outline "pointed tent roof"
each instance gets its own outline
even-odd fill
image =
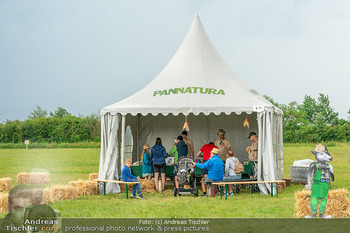
[[[140,113],[143,115],[151,114],[156,115],[160,113],[164,115],[171,113],[175,115],[182,113],[186,115],[190,113],[197,115],[201,113],[207,115],[211,113],[218,114],[223,113],[230,114],[234,112],[238,114],[245,111],[249,114],[257,110],[257,107],[262,107],[268,111],[274,111],[281,113],[279,109],[275,107],[268,101],[258,94],[243,80],[234,73],[220,56],[209,39],[203,27],[198,14],[196,14],[186,37],[173,58],[157,77],[141,90],[130,97],[101,109],[101,115],[108,113],[115,114],[119,113],[125,115],[129,113],[133,115]]]

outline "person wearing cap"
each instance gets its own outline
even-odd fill
[[[254,132],[250,132],[248,138],[249,139],[252,141],[252,145],[247,147],[246,150],[248,153],[250,150],[249,159],[250,161],[254,161],[257,162],[258,150],[258,138],[256,133]]]
[[[186,131],[182,131],[182,135],[181,136],[183,137],[183,141],[184,141],[188,148],[188,152],[187,156],[193,159],[194,161],[194,150],[193,141],[186,136],[188,136],[188,132]]]
[[[217,148],[218,147],[214,145],[214,142],[210,142],[207,144],[203,145],[201,149],[198,151],[197,156],[198,157],[203,157],[203,163],[207,162],[210,158],[210,155],[213,148]],[[205,177],[208,173],[208,171],[207,169],[203,169],[201,171],[203,177],[202,180],[203,182]]]
[[[225,138],[225,131],[223,129],[219,129],[217,134],[219,137],[219,139],[215,141],[215,146],[217,146],[219,150],[219,156],[222,161],[225,162],[227,157],[228,157],[228,152],[231,151],[231,145],[229,141]]]
[[[148,180],[152,180],[151,179],[154,174],[153,168],[153,164],[152,160],[150,156],[150,146],[147,144],[146,143],[143,147],[143,151],[142,168],[142,177],[144,177]]]
[[[247,147],[246,150],[249,154],[249,163],[255,167],[254,172],[256,175],[256,171],[257,167],[256,164],[258,160],[258,138],[256,133],[254,132],[250,132],[248,138],[249,139],[252,141],[252,145]],[[252,179],[255,177],[252,175],[250,175],[250,178]]]
[[[208,174],[205,178],[204,183],[202,183],[203,195],[201,196],[206,196],[206,189],[205,184],[210,183],[216,181],[222,181],[224,176],[224,164],[222,160],[220,158],[218,154],[219,154],[219,150],[217,148],[213,148],[210,155],[211,157],[207,162],[202,164],[200,163],[192,163],[193,165],[198,167],[201,169],[208,169]]]
[[[184,141],[183,142],[183,138],[180,134],[176,139],[176,143],[173,146],[169,153],[170,155],[174,155],[174,164],[175,162],[174,171],[174,175],[175,185],[177,189],[178,187],[177,177],[178,169],[178,164],[177,166],[178,160],[182,157],[186,157],[188,153],[188,148]]]

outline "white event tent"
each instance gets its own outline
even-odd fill
[[[124,141],[126,124],[132,128],[133,150],[132,154],[133,162],[138,161],[144,144],[153,146],[157,137],[161,137],[165,148],[168,152],[174,143],[174,138],[181,134],[186,115],[190,127],[189,136],[193,141],[196,153],[204,144],[218,139],[217,132],[220,127],[226,131],[225,137],[231,142],[231,146],[238,158],[242,161],[249,158],[245,148],[252,143],[246,138],[251,130],[257,132],[259,140],[258,159],[258,180],[275,180],[283,178],[282,111],[273,105],[254,90],[243,80],[236,75],[223,60],[210,41],[197,14],[196,14],[186,37],[173,58],[157,77],[140,91],[125,99],[101,109],[101,148],[99,170],[99,179],[119,179],[124,160],[125,150]],[[107,183],[107,193],[120,192],[118,184]],[[261,192],[267,194],[271,191],[269,185],[260,185]],[[249,118],[250,129],[243,127],[244,118]]]

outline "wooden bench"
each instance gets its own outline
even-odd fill
[[[214,186],[218,184],[218,183],[223,184],[224,184],[224,181],[210,181],[212,182],[204,181],[200,181],[200,183],[204,183],[206,185],[207,189],[207,196],[210,196],[215,197],[215,190]],[[238,181],[246,181],[244,182],[251,181],[256,181],[256,179],[242,179]],[[212,193],[210,194],[209,195],[209,191],[210,189]],[[227,181],[226,183],[232,183],[228,181]],[[253,192],[253,186],[252,188],[252,194]],[[222,191],[220,188],[220,192],[222,193]],[[222,187],[221,185],[220,187]]]
[[[235,181],[227,182],[223,181],[219,182],[214,182],[211,184],[215,185],[219,185],[221,188],[221,200],[222,198],[222,188],[224,185],[226,193],[225,194],[225,198],[227,201],[227,197],[228,185],[242,185],[251,184],[252,186],[252,194],[254,191],[254,186],[252,185],[257,184],[270,183],[271,185],[271,197],[273,197],[273,188],[276,187],[277,187],[276,191],[276,195],[278,198],[278,184],[281,183],[285,183],[287,182],[283,180],[271,181],[245,181],[241,180],[243,181]]]
[[[133,185],[138,183],[140,182],[127,182],[115,180],[110,180],[98,179],[94,179],[94,181],[97,181],[98,188],[97,192],[99,196],[99,188],[102,183],[103,185],[103,192],[105,196],[106,194],[106,183],[108,182],[112,183],[125,184],[126,186],[126,197],[128,200],[128,185]]]

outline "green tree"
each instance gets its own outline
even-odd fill
[[[328,95],[325,95],[321,93],[319,97],[318,98],[318,112],[326,124],[332,125],[336,125],[339,120],[338,117],[339,113],[335,112],[334,107],[333,109],[330,105],[330,101]]]
[[[338,117],[339,114],[331,107],[330,102],[328,95],[323,95],[325,94],[320,93],[318,98],[317,101],[313,98],[307,95],[305,95],[303,103],[301,104],[299,108],[303,113],[303,118],[308,121],[309,124],[321,126],[326,125],[336,125],[339,120]]]
[[[301,110],[303,114],[301,117],[308,121],[308,123],[313,124],[315,123],[315,116],[317,115],[317,111],[318,109],[316,100],[310,96],[306,95],[305,96],[303,102],[300,106],[299,104],[299,109]]]
[[[66,116],[70,116],[72,114],[70,113],[65,109],[60,107],[58,107],[58,109],[53,112],[55,113],[50,112],[50,116],[52,117],[56,117],[61,118]]]
[[[34,110],[29,114],[28,119],[34,119],[44,117],[48,116],[46,115],[48,114],[46,109],[42,109],[40,106],[36,105],[36,109],[32,109]]]

